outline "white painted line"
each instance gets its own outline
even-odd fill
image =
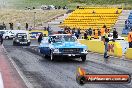
[[[0,74],[0,88],[4,88],[3,81],[1,73]]]
[[[19,68],[16,64],[11,58],[8,54],[8,53],[3,45],[4,52],[6,52],[7,56],[11,62],[18,73],[24,82],[27,87],[29,88],[33,88],[33,86],[24,75],[19,69]],[[1,88],[1,87],[0,86],[0,88]]]

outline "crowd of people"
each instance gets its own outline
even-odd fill
[[[86,32],[81,32],[81,29],[76,29],[74,28],[72,29],[68,27],[65,27],[64,30],[63,29],[61,33],[66,34],[73,34],[78,38],[76,39],[81,38],[83,37],[80,36],[85,36],[83,38],[86,39],[89,37],[87,36],[101,36],[101,40],[104,42],[105,50],[104,54],[104,58],[108,58],[109,56],[107,52],[108,52],[108,47],[109,37],[110,29],[108,29],[105,25],[100,29],[94,29],[90,28],[87,30],[84,31]],[[115,42],[115,41],[118,37],[118,33],[116,29],[117,28],[113,28],[113,42]]]

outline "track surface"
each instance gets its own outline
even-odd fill
[[[132,77],[132,61],[125,60],[121,59],[114,58],[110,58],[108,63],[104,62],[103,57],[103,56],[96,54],[90,53],[87,55],[87,59],[85,63],[82,62],[78,60],[74,60],[56,61],[53,62],[46,59],[41,55],[38,53],[37,52],[37,47],[33,47],[34,45],[38,45],[36,41],[32,41],[33,45],[30,46],[32,47],[12,46],[12,40],[6,40],[5,42],[4,40],[4,45],[9,55],[15,62],[24,75],[33,86],[35,88],[132,88],[132,83],[126,84],[87,84],[83,86],[78,85],[76,82],[76,78],[75,76],[77,67],[80,66],[84,67],[87,71],[88,73],[99,74],[130,74]]]

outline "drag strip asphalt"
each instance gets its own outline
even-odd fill
[[[110,58],[108,63],[104,62],[103,56],[102,56],[98,54],[89,53],[87,56],[87,60],[84,63],[79,60],[70,60],[70,59],[62,61],[58,60],[53,62],[45,58],[40,54],[37,51],[37,47],[34,45],[37,45],[37,41],[32,41],[33,43],[34,44],[30,46],[32,47],[12,46],[12,42],[11,40],[7,40],[5,41],[4,42],[4,46],[7,51],[9,55],[16,64],[27,79],[32,85],[35,88],[132,88],[132,83],[126,84],[85,84],[84,86],[80,86],[76,81],[76,71],[78,66],[84,67],[87,71],[88,73],[95,74],[130,74],[132,77],[132,61],[129,61],[120,59]]]

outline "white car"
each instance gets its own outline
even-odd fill
[[[0,30],[0,31],[3,35],[3,39],[13,39],[15,36],[16,35],[12,32],[7,30]]]

